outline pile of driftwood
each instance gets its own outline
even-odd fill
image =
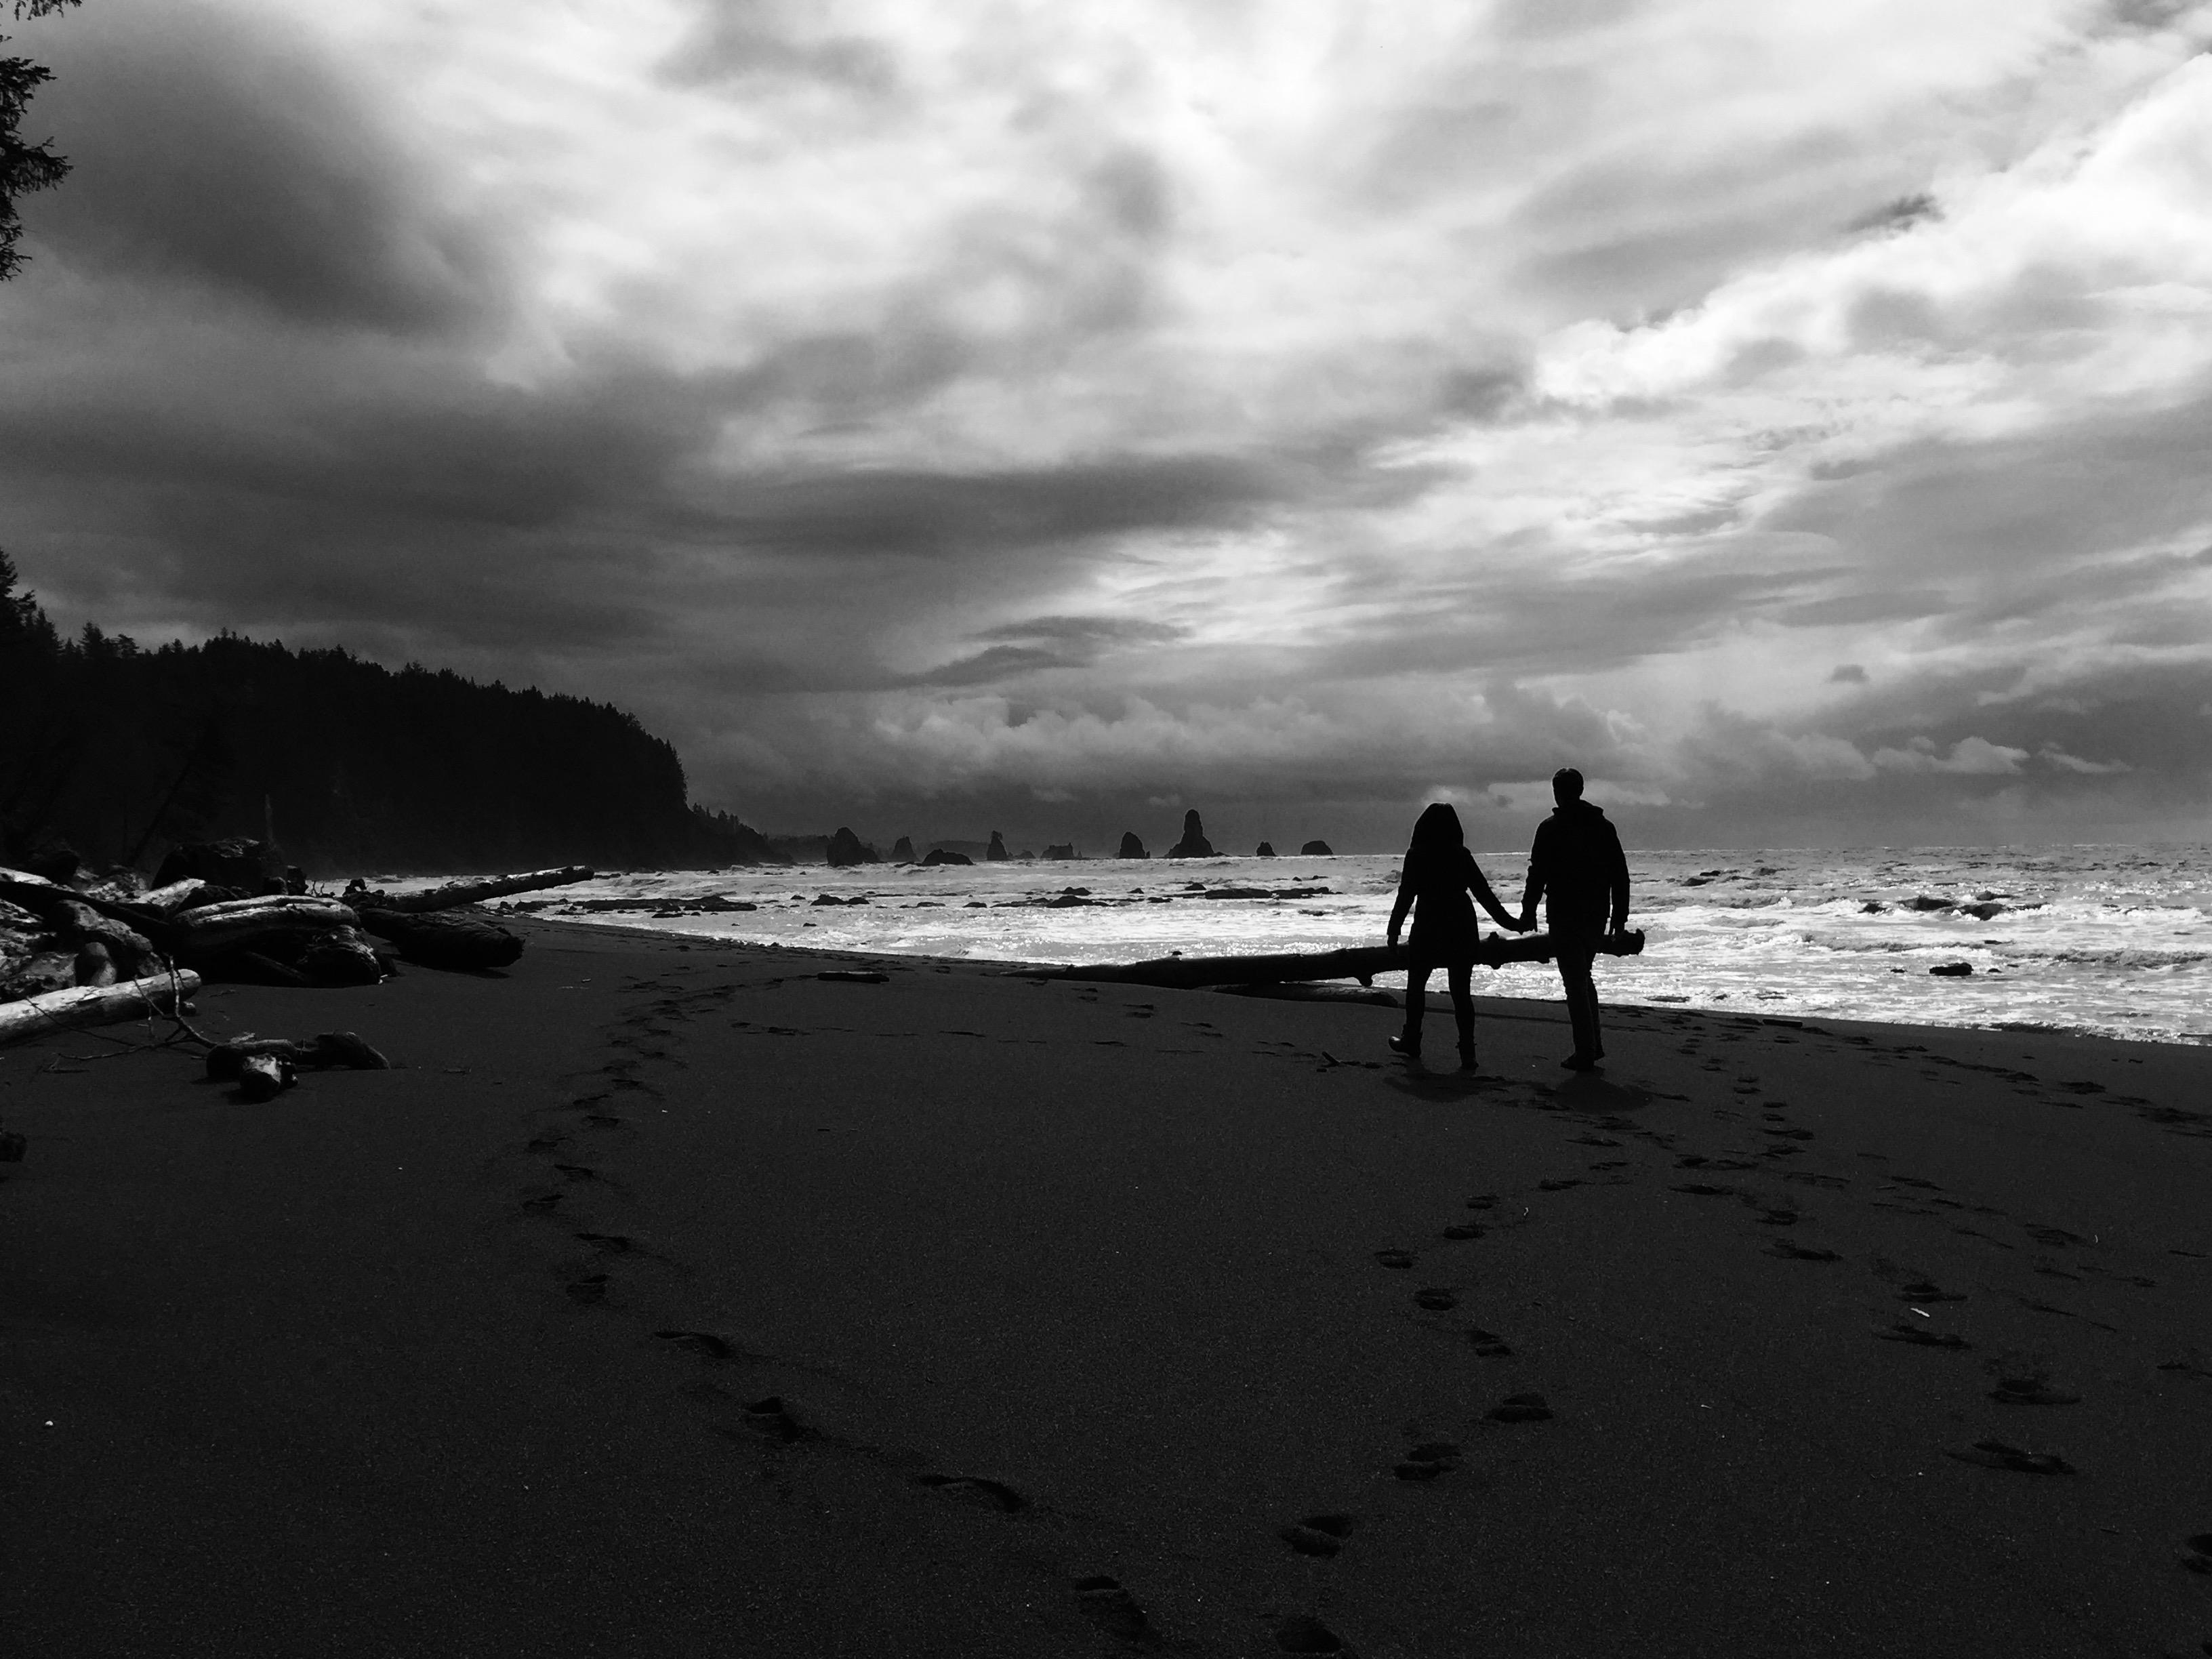
[[[593,872],[581,866],[453,882],[426,891],[394,896],[355,884],[337,897],[305,891],[295,873],[262,878],[270,890],[247,893],[198,874],[175,874],[186,848],[164,866],[153,886],[130,872],[91,883],[59,882],[27,872],[0,867],[0,1043],[51,1030],[172,1012],[205,981],[301,986],[375,984],[405,962],[447,969],[477,970],[506,967],[522,953],[522,939],[483,916],[459,914],[460,908],[506,895],[586,880]],[[217,843],[207,851],[234,862],[240,843]]]

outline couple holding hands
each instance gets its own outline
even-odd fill
[[[1603,936],[1626,928],[1630,899],[1629,877],[1618,833],[1600,809],[1583,799],[1583,778],[1571,767],[1553,776],[1555,811],[1536,830],[1519,917],[1504,909],[1467,847],[1455,810],[1445,802],[1429,805],[1416,823],[1389,925],[1389,942],[1395,950],[1409,909],[1412,915],[1404,1034],[1389,1040],[1394,1052],[1418,1058],[1427,979],[1433,968],[1445,969],[1457,1026],[1462,1069],[1476,1066],[1470,979],[1479,934],[1472,901],[1479,901],[1502,928],[1519,933],[1534,930],[1537,902],[1541,898],[1573,1027],[1574,1053],[1560,1063],[1571,1070],[1593,1070],[1603,1056],[1591,963]]]

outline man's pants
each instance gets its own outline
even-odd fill
[[[1592,974],[1597,935],[1577,928],[1572,934],[1553,933],[1555,958],[1562,980],[1573,1034],[1575,1054],[1594,1059],[1603,1054],[1600,1025],[1598,1000]]]

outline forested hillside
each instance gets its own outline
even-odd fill
[[[145,648],[88,625],[76,639],[64,640],[0,554],[0,858],[17,861],[39,847],[65,841],[92,862],[153,861],[173,842],[273,832],[285,856],[318,877],[389,870],[475,871],[578,861],[625,867],[752,862],[769,855],[759,838],[736,820],[689,806],[684,770],[673,749],[615,707],[410,666],[395,672],[338,649],[299,651],[227,635],[198,645]]]

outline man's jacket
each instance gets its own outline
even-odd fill
[[[1630,882],[1625,854],[1616,830],[1601,811],[1584,799],[1559,806],[1537,828],[1523,897],[1524,909],[1533,909],[1539,897],[1548,898],[1547,916],[1553,931],[1602,932],[1625,927],[1630,903]]]

